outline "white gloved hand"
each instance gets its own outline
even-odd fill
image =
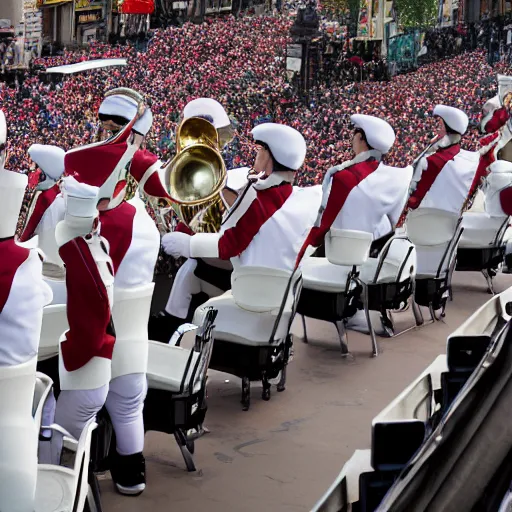
[[[162,246],[165,253],[171,256],[176,259],[181,257],[190,258],[190,242],[191,236],[187,234],[178,232],[174,232],[166,234],[162,238]]]

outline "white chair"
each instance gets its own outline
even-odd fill
[[[368,259],[373,237],[371,233],[353,230],[343,230],[331,229],[325,240],[326,258],[309,257],[304,260],[302,265],[303,287],[298,305],[297,311],[302,317],[304,332],[304,342],[308,342],[306,326],[306,317],[327,321],[335,324],[338,333],[342,356],[349,355],[345,325],[346,319],[354,315],[357,310],[357,301],[361,293],[361,287],[357,287],[356,278],[358,274],[358,270]],[[376,355],[379,351],[374,336],[372,342],[372,354]]]
[[[415,246],[417,257],[415,300],[418,305],[428,307],[432,321],[439,320],[435,313],[441,308],[441,317],[445,316],[446,303],[451,294],[451,280],[454,268],[458,244],[463,231],[461,224],[461,217],[457,214],[433,208],[420,208],[410,212],[407,218],[406,225],[407,236]]]
[[[49,464],[40,464],[38,468],[35,512],[82,512],[87,501],[91,500],[88,481],[92,431],[96,428],[96,422],[92,418],[84,428],[78,441],[58,425],[46,426],[42,427],[53,431],[53,435],[63,435],[66,448],[75,451],[74,463],[72,468]]]
[[[435,398],[435,392],[441,389],[442,374],[447,371],[447,358],[444,354],[439,356],[403,391],[372,420],[372,467],[377,471],[399,471],[404,467],[421,445],[437,419],[434,415],[439,406]]]
[[[201,327],[190,325],[180,330],[178,336],[173,339],[174,344],[164,344],[150,340],[147,374],[148,390],[144,408],[144,424],[146,432],[150,430],[173,434],[184,458],[188,471],[195,471],[195,465],[192,456],[194,452],[194,438],[187,433],[192,430],[199,434],[203,432],[202,425],[206,412],[206,375],[213,347],[212,333],[217,312],[212,308],[204,308],[202,318],[197,317]]]
[[[213,307],[219,312],[213,334],[215,341],[210,367],[216,370],[232,374],[242,379],[242,402],[244,411],[250,408],[250,381],[263,381],[262,399],[270,400],[271,380],[282,374],[277,391],[285,391],[286,369],[292,344],[290,332],[302,283],[300,271],[293,273],[289,271],[260,267],[245,267],[235,268],[232,277],[232,290],[210,300],[196,310],[193,322],[197,324],[203,313],[204,308]]]
[[[414,300],[416,269],[416,251],[413,244],[404,236],[397,235],[389,239],[380,251],[377,258],[369,258],[361,267],[359,279],[364,288],[363,301],[369,332],[375,346],[377,346],[370,311],[376,311],[380,312],[382,324],[389,336],[398,336],[422,324],[423,320]],[[405,309],[411,301],[416,324],[411,327],[396,333],[391,311]]]
[[[37,459],[38,433],[32,413],[34,392],[36,379],[36,357],[20,365],[0,367],[0,510],[8,512],[14,510],[33,510],[33,498],[37,477]]]
[[[500,266],[504,262],[506,244],[504,240],[505,234],[509,225],[510,218],[506,216],[502,217],[492,217],[486,213],[479,213],[465,212],[462,221],[463,233],[458,248],[456,270],[460,271],[481,272],[485,278],[488,286],[488,292],[494,295],[493,279],[496,275]]]
[[[63,333],[69,328],[67,319],[66,304],[57,304],[44,307],[43,312],[43,316],[40,339],[38,353],[38,361],[44,361],[58,356],[59,352],[59,340]]]

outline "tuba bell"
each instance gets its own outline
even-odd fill
[[[226,183],[227,173],[225,164],[219,149],[219,135],[214,125],[202,118],[192,117],[183,121],[178,127],[176,140],[177,148],[177,154],[165,168],[165,182],[173,202],[172,206],[179,218],[195,233],[214,233],[219,232],[225,207],[220,194]]]

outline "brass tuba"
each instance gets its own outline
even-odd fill
[[[209,122],[203,118],[193,117],[183,121],[178,127],[176,139],[177,154],[165,168],[165,182],[173,202],[173,208],[181,220],[195,233],[210,233],[219,232],[225,207],[221,196],[221,192],[225,185],[227,176],[226,166],[219,150],[219,137],[216,128]]]

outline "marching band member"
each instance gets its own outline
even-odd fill
[[[352,146],[355,158],[331,169],[327,172],[322,185],[323,197],[316,221],[304,243],[297,259],[297,263],[301,260],[308,246],[318,247],[323,244],[325,236],[331,228],[359,230],[372,233],[374,237],[373,257],[377,255],[383,245],[382,240],[391,236],[407,199],[408,185],[412,176],[412,167],[396,168],[385,165],[380,161],[395,143],[395,133],[391,126],[382,119],[367,115],[356,114],[351,116],[351,121],[355,129],[352,138]],[[307,258],[303,263],[303,277],[309,281],[324,280],[326,276],[341,276],[344,283],[347,277],[324,258]],[[368,326],[363,311],[359,311],[347,324],[347,328],[368,333]],[[401,261],[409,249],[406,244],[398,243],[391,246],[391,252],[397,261]],[[371,257],[361,271],[363,275],[374,276],[378,259]],[[377,333],[385,333],[383,319],[378,312],[370,312],[375,315],[375,326],[379,320],[382,324],[382,329],[377,329]]]
[[[163,311],[149,319],[149,339],[165,342],[169,341],[174,331],[182,324],[192,320],[194,312],[192,306],[193,297],[203,292],[205,300],[220,295],[230,289],[232,266],[230,262],[214,258],[188,258],[176,274],[167,303]],[[234,131],[228,115],[220,103],[211,98],[198,98],[186,104],[182,115],[183,121],[192,117],[201,117],[212,123],[218,132],[221,149],[232,140]],[[245,167],[227,171],[227,183],[222,195],[225,204],[228,208],[235,201],[238,194],[247,184],[249,169]],[[180,222],[176,230],[190,235],[194,234],[184,223]],[[168,236],[164,235],[162,242],[163,247],[166,252]]]
[[[41,179],[36,188],[36,192],[32,200],[23,231],[20,237],[20,242],[26,242],[36,235],[38,236],[38,246],[44,254],[43,273],[53,292],[53,303],[65,303],[65,284],[64,280],[65,274],[63,263],[58,253],[58,249],[55,239],[55,226],[62,217],[64,212],[64,202],[60,190],[60,180],[64,172],[64,159],[65,151],[59,147],[48,145],[34,144],[29,148],[28,152],[33,161],[37,164],[41,171]]]
[[[63,335],[60,341],[59,372],[61,392],[57,401],[54,421],[78,439],[86,423],[98,413],[105,403],[111,377],[111,362],[115,340],[111,311],[113,298],[112,261],[109,257],[105,240],[100,235],[97,209],[99,188],[80,183],[72,176],[63,179],[63,195],[65,206],[65,218],[56,225],[55,235],[61,257],[66,266],[67,314],[69,328]],[[52,458],[54,464],[59,464],[62,447],[62,437],[56,433],[52,437]]]
[[[479,162],[479,154],[467,151],[461,149],[460,141],[467,129],[469,121],[467,115],[460,110],[453,107],[442,105],[436,105],[433,114],[439,118],[438,140],[429,149],[416,166],[411,185],[411,194],[408,200],[406,209],[416,209],[420,206],[434,208],[456,213],[461,213],[468,196]]]
[[[162,166],[162,162],[156,156],[146,149],[138,149],[128,165],[128,171],[133,178],[138,182],[139,188],[143,190],[145,194],[151,197],[161,199],[165,201],[169,201],[169,196],[162,183],[159,172]],[[134,100],[122,94],[110,95],[106,97],[100,106],[99,111],[99,117],[102,129],[113,134],[119,133],[134,117],[136,113],[137,104]]]
[[[1,408],[0,419],[0,511],[5,512],[32,512],[35,508],[35,498],[37,471],[37,450],[38,436],[32,416],[32,407],[36,377],[37,354],[44,306],[51,302],[52,295],[51,290],[42,280],[42,261],[37,251],[21,247],[14,242],[19,214],[28,182],[27,176],[5,169],[7,128],[4,113],[0,110],[0,209],[1,213],[0,228],[0,371],[3,389],[0,399]]]
[[[273,123],[265,123],[257,126],[251,132],[255,142],[259,147],[254,166],[258,178],[246,187],[225,217],[219,234],[200,233],[193,236],[176,232],[166,235],[166,251],[175,258],[183,256],[188,258],[215,257],[232,261],[235,270],[243,265],[260,266],[288,270],[294,269],[297,252],[313,222],[316,211],[307,205],[318,204],[320,193],[319,187],[300,188],[292,186],[296,172],[303,164],[306,153],[306,143],[301,134],[291,127]]]
[[[407,192],[403,183],[409,183],[411,175],[411,168],[400,169],[387,166],[381,163],[382,156],[390,150],[395,140],[395,134],[391,126],[384,120],[368,115],[357,114],[351,116],[351,121],[355,128],[352,143],[355,158],[331,169],[327,172],[322,185],[323,193],[322,202],[315,225],[311,230],[299,254],[298,261],[302,258],[308,246],[319,247],[331,226],[341,229],[354,229],[373,233],[375,240],[387,234],[384,220],[387,219],[388,229],[392,230],[399,217],[405,202]]]
[[[136,107],[130,112],[135,116],[117,134],[103,142],[73,149],[66,154],[65,161],[66,174],[75,177],[78,182],[99,188],[98,205],[101,234],[108,243],[114,277],[114,291],[144,286],[153,282],[153,276],[160,245],[160,238],[157,228],[145,209],[136,207],[124,200],[127,165],[139,149],[144,137],[152,127],[152,115],[150,109],[145,107],[143,99],[134,90],[119,90],[119,95],[127,96]],[[144,431],[142,413],[143,404],[147,389],[146,377],[147,355],[147,343],[145,347],[146,354],[125,353],[131,349],[128,343],[121,344],[118,338],[112,368],[124,366],[112,374],[106,405],[116,434],[116,453],[111,465],[111,475],[120,494],[139,495],[145,489],[145,461],[142,453],[144,444]],[[116,357],[130,361],[130,365],[116,365]],[[138,343],[137,350],[142,347]]]

